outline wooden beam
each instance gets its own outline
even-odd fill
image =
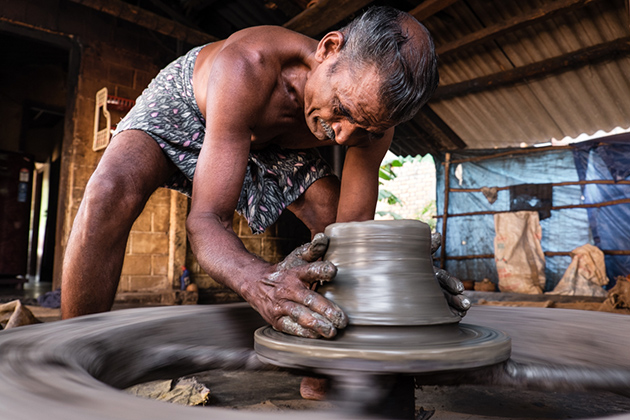
[[[159,8],[163,12],[168,15],[171,19],[183,25],[193,29],[201,31],[201,28],[192,22],[186,17],[166,3],[162,0],[149,0],[154,6]]]
[[[423,21],[436,13],[444,9],[458,1],[459,0],[426,0],[408,13],[413,16],[419,21]]]
[[[445,258],[448,260],[459,260],[482,259],[494,259],[496,255],[492,254],[478,254],[476,255],[448,256]],[[570,251],[563,252],[553,251],[544,251],[544,255],[547,257],[564,256],[572,256],[572,252]],[[600,250],[606,255],[630,255],[630,250]]]
[[[446,262],[446,238],[447,232],[448,210],[449,199],[450,183],[450,163],[451,153],[447,152],[445,155],[445,162],[444,166],[445,170],[444,175],[444,196],[443,203],[442,226],[441,238],[440,261],[440,268],[444,269]]]
[[[461,138],[428,106],[424,106],[416,115],[413,120],[432,136],[440,146],[437,150],[448,150],[463,149],[467,147],[466,143]]]
[[[308,8],[283,25],[284,27],[312,37],[319,35],[357,11],[369,4],[372,0],[320,0],[313,6]]]
[[[557,0],[534,10],[524,15],[511,18],[503,22],[495,24],[456,40],[436,48],[438,55],[442,57],[471,47],[491,41],[500,36],[518,29],[535,24],[548,19],[554,16],[574,10],[600,0]]]
[[[623,204],[630,204],[630,198],[623,198],[625,199],[620,199],[600,202],[596,203],[580,204],[560,206],[555,206],[544,208],[548,210],[556,211],[559,210],[581,208],[598,208]],[[454,214],[449,213],[448,218],[457,217],[487,215],[491,215],[503,213],[509,213],[513,211],[509,210],[499,210],[495,211],[489,210],[491,211],[482,211],[458,213]],[[438,215],[433,216],[434,219],[439,219],[444,217],[444,215]],[[446,164],[444,164],[446,170]]]
[[[130,22],[170,37],[187,42],[194,45],[199,45],[219,40],[216,37],[181,24],[148,11],[124,2],[120,0],[71,0],[71,1]]]
[[[616,40],[585,48],[577,51],[497,73],[461,82],[438,87],[431,100],[436,101],[483,91],[528,80],[559,73],[616,57],[630,54],[630,37],[624,37]]]
[[[394,153],[400,155],[421,155],[430,154],[434,155],[442,151],[467,148],[465,142],[455,133],[452,130],[431,108],[425,105],[421,110],[413,119],[397,126],[392,144],[390,150]]]

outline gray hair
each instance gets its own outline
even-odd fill
[[[340,30],[344,36],[344,42],[339,58],[340,64],[351,64],[360,68],[373,65],[381,78],[379,95],[388,114],[388,119],[395,124],[410,120],[429,99],[437,87],[439,79],[437,67],[437,57],[432,39],[427,29],[409,14],[393,8],[386,7],[371,7],[362,15]],[[408,26],[418,24],[426,36],[420,41],[410,42],[413,35],[409,34]]]

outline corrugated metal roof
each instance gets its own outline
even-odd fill
[[[501,87],[449,99],[430,102],[430,106],[470,148],[487,148],[539,143],[568,136],[575,137],[582,133],[592,134],[599,130],[609,131],[618,126],[630,128],[630,58],[626,56],[612,61],[593,64],[511,86]],[[576,10],[515,31],[488,43],[442,59],[440,65],[441,84],[450,84],[497,73],[509,69],[522,66],[630,35],[627,10],[622,0],[602,0]],[[541,7],[546,3],[540,0],[513,2],[477,0],[459,2],[424,22],[432,33],[438,47],[468,34],[515,16],[519,16]]]
[[[478,79],[484,76],[492,78],[492,86],[466,90],[448,98],[436,98],[429,103],[430,111],[424,110],[414,120],[400,126],[396,133],[392,150],[402,155],[432,152],[463,147],[463,143],[469,148],[486,148],[528,145],[603,131],[609,132],[617,127],[630,128],[630,30],[627,0],[464,0],[437,2],[430,0],[375,0],[372,4],[389,5],[411,12],[427,6],[423,22],[430,30],[438,48],[473,37],[506,21],[512,27],[489,41],[442,55],[440,62],[441,87]],[[315,15],[304,12],[307,0],[124,0],[150,9],[157,3],[166,3],[178,10],[194,25],[220,39],[244,27],[266,24],[282,25],[300,15],[319,20],[318,27],[323,26],[329,21],[328,30],[335,29],[339,12],[347,22],[370,2],[356,0],[340,2],[319,0]],[[605,61],[601,58],[585,58],[585,64],[548,71],[545,75],[505,82],[497,86],[505,72],[515,69],[522,73],[523,67],[619,39],[624,39],[623,52]],[[521,25],[516,21],[533,12],[546,19]]]

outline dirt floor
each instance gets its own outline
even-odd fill
[[[608,392],[586,393],[576,393],[544,392],[475,386],[444,387],[424,386],[415,390],[417,419],[456,420],[549,419],[594,418],[630,412],[630,395],[621,395]],[[300,376],[284,371],[256,372],[233,372],[213,371],[191,375],[209,391],[205,405],[252,411],[275,411],[325,410],[335,409],[331,402],[306,401],[299,396]],[[542,295],[521,295],[492,292],[480,292],[466,291],[474,305],[525,306],[590,310],[600,310],[604,298],[594,298]],[[13,291],[3,294],[0,290],[0,302],[5,302],[13,298],[21,299],[36,317],[43,322],[53,322],[60,319],[60,310],[38,307],[35,300],[26,293]],[[628,314],[628,309],[611,312]],[[114,309],[125,309],[130,305],[122,305]]]
[[[630,412],[630,397],[606,392],[577,393],[545,392],[475,386],[443,387],[434,386],[421,386],[415,392],[417,419],[453,420],[514,419],[548,419],[595,418]],[[250,411],[264,411],[268,412],[312,410],[325,411],[335,409],[335,405],[329,402],[309,401],[302,399],[299,394],[300,376],[283,371],[261,372],[235,372],[214,371],[191,375],[209,390],[209,397],[206,406],[228,408]]]

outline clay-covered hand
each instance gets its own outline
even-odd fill
[[[318,261],[326,252],[328,245],[328,237],[321,233],[315,236],[312,241],[297,248],[281,262],[274,266],[258,285],[256,293],[248,293],[246,299],[276,330],[301,337],[314,338],[324,337],[330,338],[336,335],[338,328],[343,328],[348,324],[348,319],[344,312],[335,304],[311,289],[312,285],[317,282],[321,283],[329,281],[336,275],[337,269],[331,262],[323,261]]]
[[[450,308],[453,312],[463,318],[471,305],[471,303],[469,299],[463,295],[464,289],[463,283],[458,279],[447,272],[447,271],[434,266],[435,275],[442,289]],[[431,254],[435,253],[441,244],[441,234],[437,232],[431,234]]]

